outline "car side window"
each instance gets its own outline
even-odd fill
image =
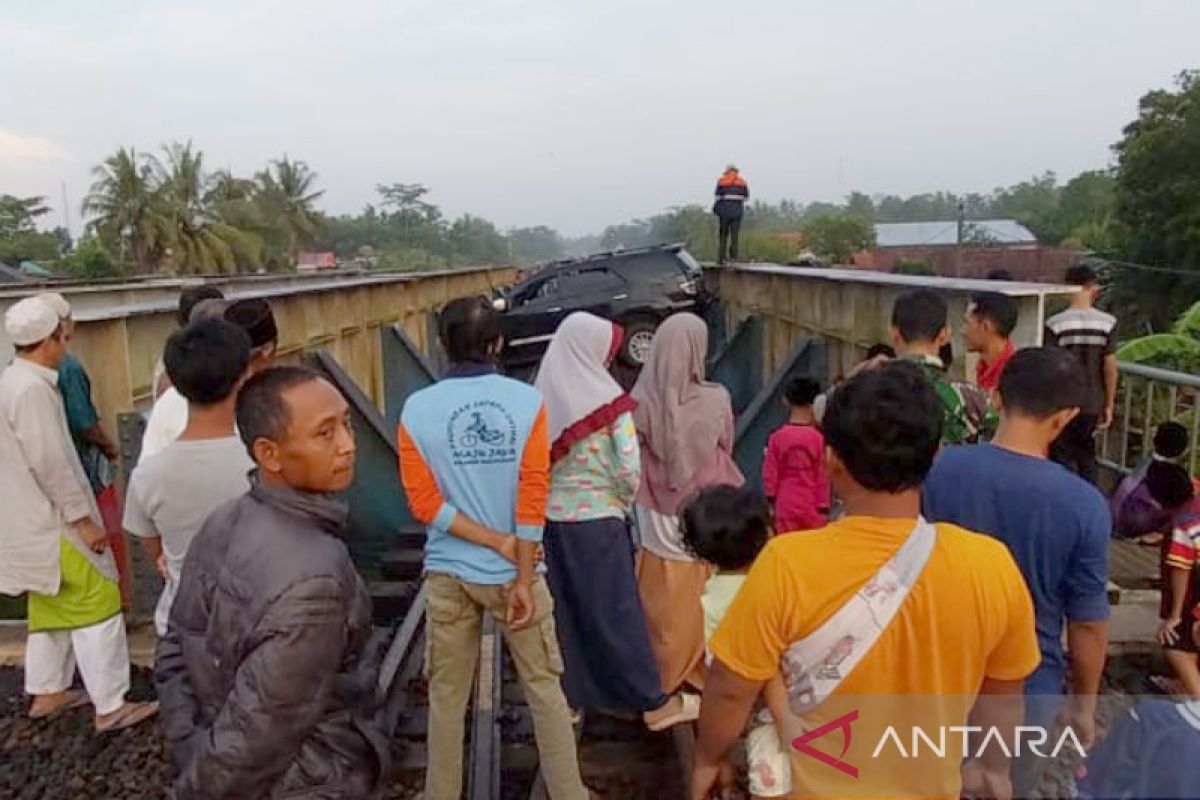
[[[551,298],[558,295],[560,282],[558,277],[548,277],[528,295],[530,300],[542,300]]]
[[[609,292],[617,292],[625,288],[625,281],[609,269],[596,269],[584,270],[572,275],[567,285],[571,294],[587,294]]]

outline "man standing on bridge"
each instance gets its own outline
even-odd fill
[[[946,301],[936,292],[926,289],[918,289],[903,293],[897,298],[893,308],[890,335],[900,359],[917,365],[927,377],[942,403],[944,411],[942,434],[943,443],[949,445],[973,443],[990,439],[998,421],[997,413],[990,407],[987,395],[978,387],[959,381],[952,381],[947,376],[947,365],[940,354],[950,340],[951,332],[947,322],[948,312]]]
[[[100,732],[121,729],[154,716],[158,704],[125,702],[130,686],[129,661],[116,566],[92,491],[75,451],[58,388],[58,370],[66,353],[66,331],[55,309],[37,297],[21,300],[6,311],[5,328],[16,350],[16,357],[0,374],[0,504],[6,516],[0,531],[0,593],[13,595],[28,593],[28,636],[25,657],[25,690],[33,699],[28,715],[35,718],[47,717],[90,701],[95,709],[95,728]],[[87,694],[71,689],[77,665]]]
[[[739,235],[745,203],[749,198],[748,184],[740,175],[737,167],[731,163],[717,182],[713,212],[719,219],[719,243],[717,260],[718,264],[724,264],[728,260],[736,261],[738,257],[738,247]]]
[[[1026,682],[1026,722],[1031,725],[1050,725],[1063,705],[1062,693],[1069,680],[1071,695],[1065,709],[1072,730],[1086,748],[1095,737],[1095,712],[1107,648],[1109,605],[1107,593],[1109,537],[1112,525],[1109,510],[1099,491],[1048,458],[1052,443],[1079,413],[1087,398],[1083,369],[1073,356],[1056,348],[1029,348],[1016,353],[1000,375],[999,394],[1002,411],[1000,425],[992,444],[947,449],[935,463],[923,488],[923,509],[930,521],[951,523],[1002,540],[1016,560],[1033,597],[1041,657],[1039,665]],[[1036,785],[1044,759],[1026,758],[1017,762],[1016,796],[1025,798]],[[1063,650],[1063,628],[1071,658],[1069,666]]]
[[[485,297],[452,300],[439,315],[440,338],[452,364],[444,380],[409,397],[402,412],[398,435],[402,481],[414,518],[426,525],[425,588],[428,596],[426,670],[429,686],[428,759],[424,800],[457,800],[461,795],[464,718],[478,658],[482,616],[489,614],[502,632],[516,665],[533,718],[542,772],[551,800],[584,800],[589,796],[580,776],[570,711],[560,682],[564,667],[556,632],[551,593],[535,566],[535,551],[542,537],[549,488],[550,448],[546,406],[535,388],[497,374],[494,364],[503,344],[498,317]]]
[[[287,366],[256,373],[239,391],[236,404],[237,430],[256,467],[249,492],[214,510],[190,545],[165,636],[158,643],[155,678],[162,705],[163,729],[179,771],[171,797],[181,800],[224,798],[315,798],[343,800],[374,797],[387,770],[388,747],[379,722],[376,695],[378,663],[371,655],[371,599],[345,547],[348,507],[336,496],[353,482],[356,450],[347,403],[335,387],[308,369]],[[192,422],[183,445],[199,432]],[[196,329],[176,335],[195,340]],[[182,377],[171,357],[172,378]],[[240,337],[243,360],[248,343],[245,336]]]
[[[1055,443],[1051,457],[1093,484],[1099,479],[1095,439],[1097,432],[1106,430],[1113,422],[1118,382],[1118,365],[1116,355],[1116,318],[1096,308],[1095,303],[1101,291],[1098,274],[1089,266],[1083,263],[1066,270],[1066,283],[1079,287],[1079,291],[1071,297],[1069,308],[1046,321],[1045,344],[1062,348],[1073,354],[1084,367],[1085,400],[1080,413],[1063,432]]]

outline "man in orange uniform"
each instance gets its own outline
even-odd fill
[[[747,182],[740,175],[737,167],[731,163],[718,181],[715,193],[716,199],[712,211],[719,219],[719,246],[717,260],[719,264],[724,264],[728,260],[736,261],[738,256],[738,240],[745,202],[750,198]]]

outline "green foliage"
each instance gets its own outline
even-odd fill
[[[63,257],[60,262],[61,271],[77,279],[88,280],[119,277],[126,273],[126,268],[107,249],[97,235],[84,238],[74,250]]]
[[[507,235],[511,248],[513,260],[519,263],[531,263],[551,261],[562,258],[565,253],[565,245],[563,240],[555,230],[545,226],[511,229]]]
[[[22,261],[34,261],[41,262],[54,260],[57,256],[59,251],[59,243],[57,238],[53,233],[43,232],[23,232],[0,240],[0,261],[14,267],[18,266]]]
[[[900,259],[892,270],[893,274],[900,274],[924,276],[931,276],[936,274],[932,267],[925,261],[917,259]]]
[[[45,197],[37,197],[19,198],[11,195],[3,194],[0,198],[0,238],[9,238],[18,234],[36,232],[36,219],[49,213],[49,208],[45,206]]]
[[[60,245],[58,235],[53,232],[37,231],[36,220],[49,212],[42,197],[20,198],[6,194],[0,196],[0,261],[16,268],[23,261],[52,261],[57,257]]]
[[[873,247],[875,243],[875,235],[873,226],[868,220],[847,212],[823,214],[806,222],[802,231],[810,249],[821,258],[836,264],[848,263],[854,253]]]
[[[1128,341],[1117,352],[1118,359],[1129,362],[1145,364],[1192,373],[1200,372],[1200,302],[1197,302],[1183,312],[1173,323],[1169,333],[1152,334]]]
[[[1124,136],[1114,147],[1118,160],[1116,185],[1117,259],[1179,272],[1158,272],[1114,265],[1110,290],[1114,306],[1121,309],[1122,316],[1160,331],[1195,298],[1200,285],[1200,70],[1180,74],[1175,91],[1155,90],[1140,98],[1138,117],[1124,129]]]

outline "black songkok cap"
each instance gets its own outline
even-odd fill
[[[259,298],[249,298],[232,301],[223,314],[226,320],[244,329],[249,336],[253,347],[257,348],[274,343],[278,338],[278,330],[274,316],[267,301]]]

